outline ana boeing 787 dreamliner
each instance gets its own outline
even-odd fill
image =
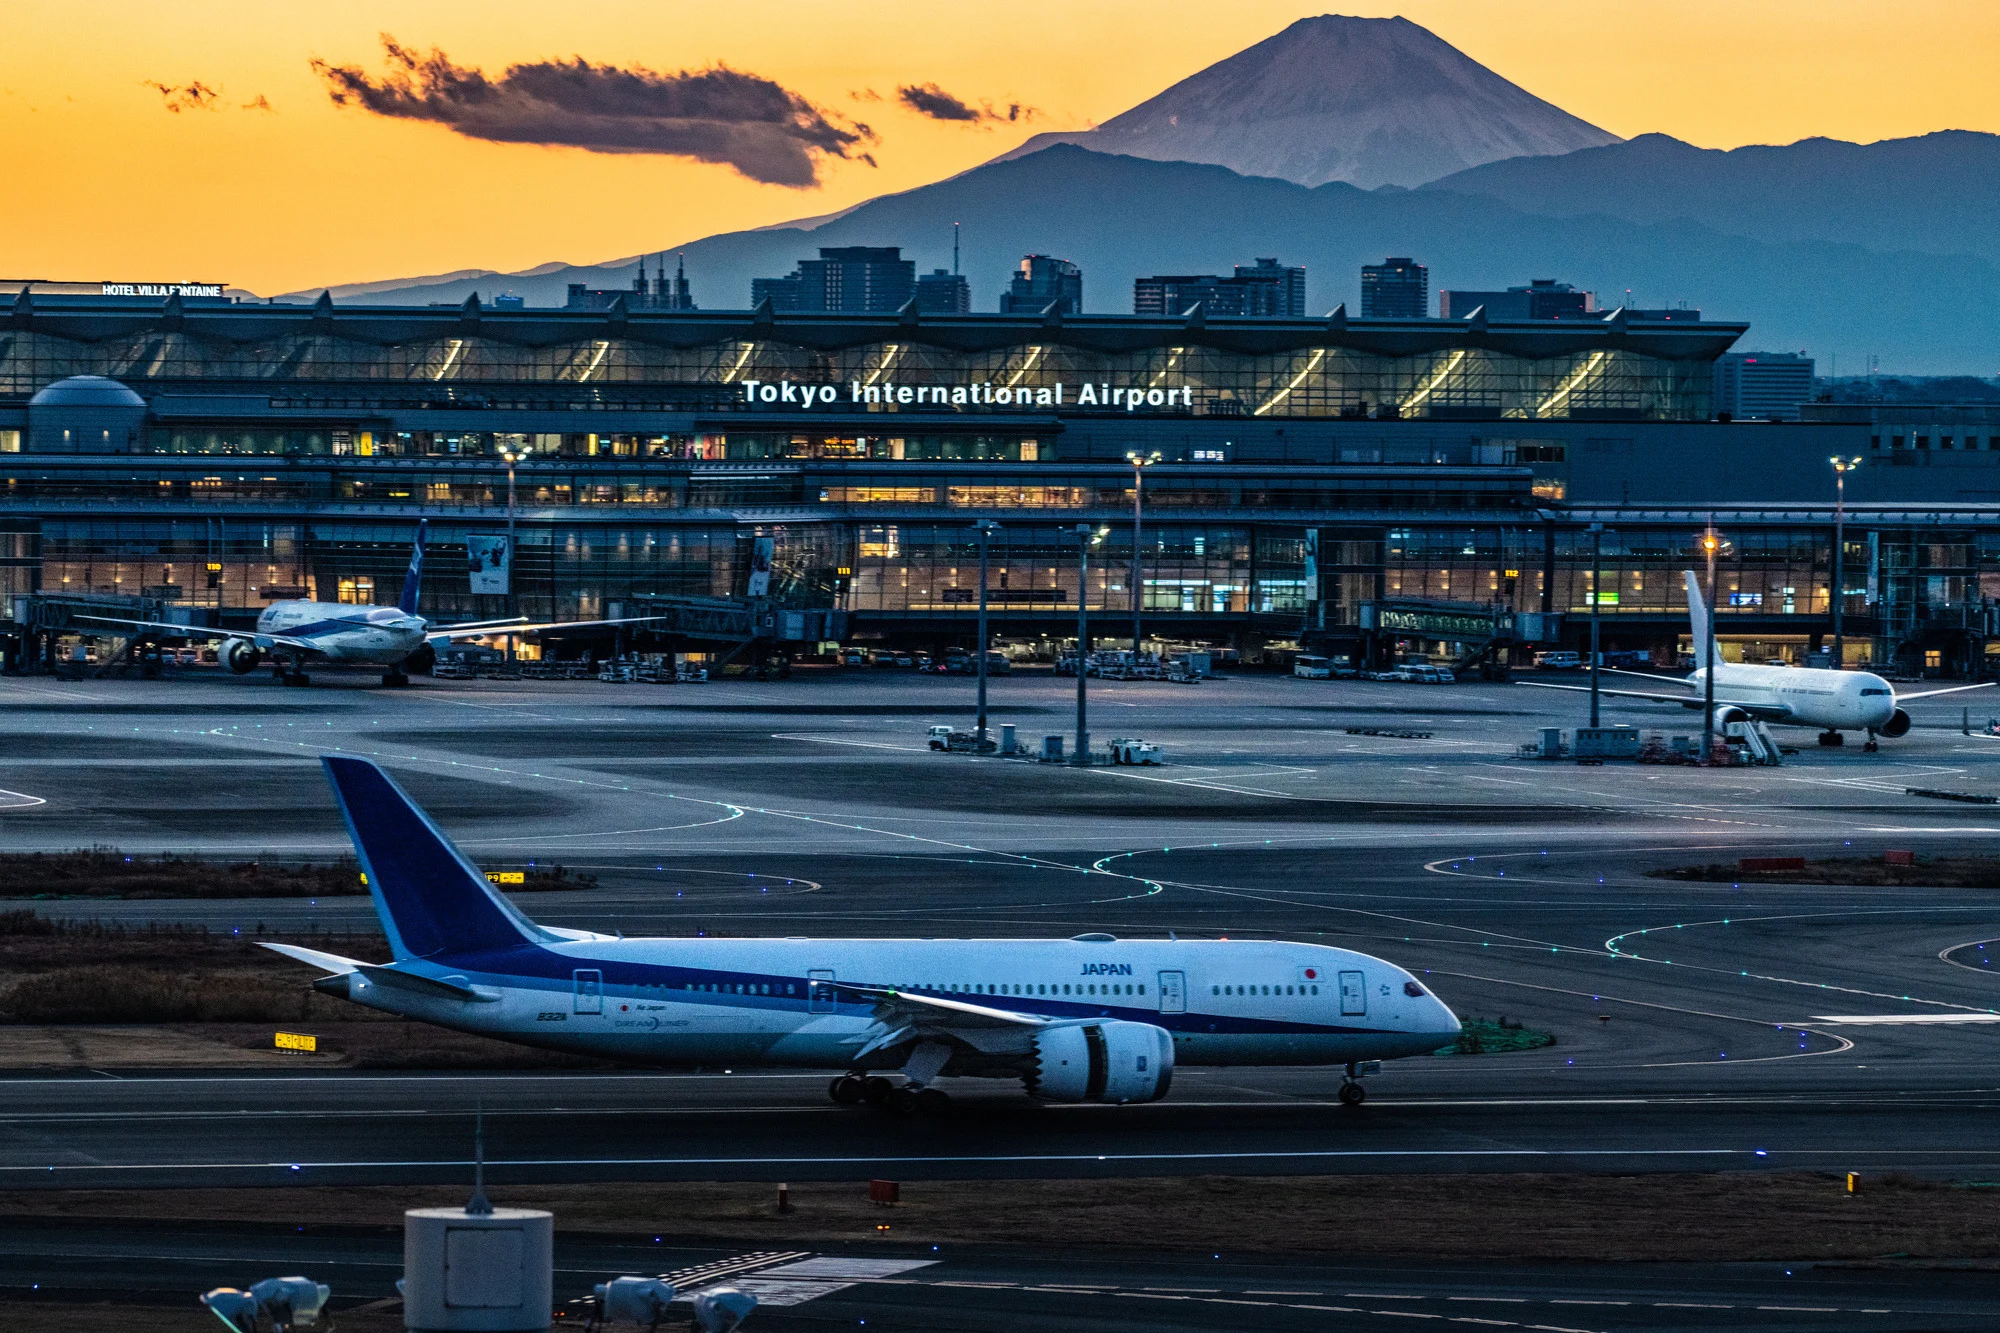
[[[362,759],[323,758],[395,961],[375,965],[281,942],[264,946],[322,970],[316,989],[360,1004],[436,1025],[552,1049],[658,1066],[774,1066],[838,1071],[828,1090],[834,1101],[927,1112],[945,1104],[940,1077],[967,1076],[1019,1080],[1034,1097],[1063,1102],[1138,1103],[1166,1097],[1176,1066],[1281,1065],[1343,1067],[1340,1099],[1351,1106],[1364,1100],[1359,1075],[1379,1060],[1428,1053],[1452,1043],[1461,1029],[1455,1014],[1408,971],[1376,957],[1333,947],[1274,941],[1119,939],[1101,933],[1047,940],[625,938],[535,924],[505,899],[380,767]]]

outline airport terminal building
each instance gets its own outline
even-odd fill
[[[928,647],[970,642],[979,573],[974,523],[995,521],[988,588],[997,637],[1053,645],[1073,636],[1080,596],[1106,639],[1128,634],[1135,572],[1148,635],[1245,652],[1304,641],[1373,655],[1476,650],[1467,611],[1483,608],[1497,642],[1577,646],[1592,598],[1592,524],[1602,524],[1597,596],[1607,644],[1669,660],[1687,625],[1679,578],[1711,524],[1722,540],[1719,611],[1731,654],[1802,659],[1831,634],[1833,455],[1865,460],[1847,481],[1845,609],[1849,656],[1956,674],[1982,667],[2000,580],[2000,421],[1888,421],[1877,409],[1809,409],[1802,423],[1716,422],[1711,409],[1712,369],[1746,325],[1642,320],[1320,319],[994,314],[630,311],[335,306],[47,293],[18,286],[0,325],[0,595],[139,599],[236,625],[273,600],[393,601],[417,519],[432,520],[424,610],[438,617],[640,615],[649,602],[767,595],[775,605],[844,612],[846,641]],[[471,590],[467,537],[513,530],[512,597]],[[1134,475],[1142,472],[1143,520],[1133,560]],[[1090,529],[1089,573],[1079,587],[1079,524]]]

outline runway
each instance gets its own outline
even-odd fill
[[[760,1294],[756,1325],[809,1333],[827,1329],[963,1329],[1009,1333],[1017,1329],[1211,1329],[1244,1325],[1316,1333],[1326,1328],[1404,1330],[1413,1319],[1546,1333],[1609,1333],[1623,1329],[1783,1329],[1795,1333],[1851,1329],[1987,1329],[1998,1282],[1988,1273],[1904,1273],[1815,1265],[1536,1265],[1532,1263],[1308,1263],[1233,1253],[1172,1258],[1132,1248],[1094,1256],[985,1247],[911,1247],[889,1243],[830,1250],[754,1251],[630,1237],[557,1237],[556,1294],[559,1304],[622,1272],[675,1277],[686,1290],[725,1282]],[[386,1227],[307,1227],[302,1231],[210,1223],[177,1227],[171,1235],[118,1223],[0,1223],[0,1297],[50,1302],[81,1297],[179,1305],[206,1288],[247,1283],[270,1271],[303,1269],[334,1288],[336,1312],[391,1297],[402,1268],[402,1236]]]
[[[862,1327],[890,1332],[942,1328],[1009,1333],[1024,1327],[1053,1330],[1208,1329],[1249,1325],[1279,1330],[1402,1330],[1414,1320],[1543,1333],[1613,1333],[1617,1330],[1985,1330],[2000,1285],[1991,1273],[1874,1271],[1829,1265],[1691,1265],[1311,1263],[1233,1253],[1172,1257],[1132,1248],[1097,1254],[961,1246],[915,1247],[884,1243],[830,1250],[747,1251],[648,1238],[557,1236],[557,1301],[587,1294],[592,1284],[625,1273],[672,1276],[696,1291],[705,1281],[745,1287],[763,1296],[754,1324],[805,1333]],[[391,1229],[311,1226],[299,1231],[208,1223],[178,1227],[169,1233],[117,1223],[0,1223],[0,1297],[50,1303],[78,1298],[180,1305],[215,1285],[242,1285],[278,1270],[304,1271],[334,1288],[336,1313],[391,1297],[402,1268],[401,1236]]]
[[[1505,686],[1431,687],[1249,678],[1186,689],[1155,683],[1092,683],[1099,730],[1164,742],[1168,767],[1082,771],[926,752],[923,727],[964,718],[963,682],[866,671],[819,680],[680,688],[431,682],[406,692],[337,687],[280,692],[252,679],[0,684],[7,713],[0,785],[45,804],[0,809],[0,847],[15,851],[98,844],[209,855],[331,855],[346,850],[315,761],[319,753],[365,754],[387,763],[471,854],[491,864],[555,861],[598,878],[591,890],[521,895],[523,910],[548,923],[636,933],[981,936],[1112,934],[1299,938],[1363,949],[1413,969],[1464,1016],[1520,1021],[1558,1036],[1541,1052],[1393,1062],[1356,1115],[1336,1111],[1328,1071],[1182,1070],[1166,1104],[1134,1108],[1039,1108],[999,1085],[957,1087],[958,1115],[920,1128],[828,1107],[822,1075],[757,1072],[533,1078],[22,1078],[0,1081],[0,1168],[12,1180],[262,1181],[294,1167],[332,1179],[440,1178],[461,1169],[470,1101],[490,1097],[500,1166],[525,1178],[835,1176],[895,1168],[906,1175],[1496,1170],[1901,1169],[1976,1177],[2000,1156],[1980,1129],[1994,1108],[1997,987],[1977,944],[1997,935],[1992,892],[1734,885],[1650,878],[1648,869],[1756,855],[1990,849],[2000,817],[1906,797],[1905,785],[2000,791],[2000,743],[1958,730],[1961,703],[1918,709],[1918,729],[1878,754],[1806,746],[1782,768],[1714,771],[1532,763],[1514,753],[1539,725],[1576,722],[1571,695]],[[366,898],[37,903],[44,915],[203,924],[219,930],[370,928]],[[1024,676],[995,681],[995,719],[1060,729],[1071,683]],[[1608,713],[1679,730],[1685,712],[1637,704]]]

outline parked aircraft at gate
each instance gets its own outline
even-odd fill
[[[1872,672],[1725,663],[1714,663],[1715,725],[1718,734],[1726,723],[1751,720],[1821,728],[1821,745],[1840,745],[1844,731],[1865,730],[1871,750],[1878,735],[1893,738],[1907,734],[1912,721],[1901,705],[1912,700],[1991,686],[1992,681],[1898,694],[1886,679]],[[1673,693],[1601,689],[1604,696],[1673,703],[1696,710],[1705,707],[1709,654],[1709,615],[1694,571],[1683,571],[1696,661],[1705,664],[1684,678],[1614,670],[1607,673],[1660,681],[1676,687]],[[1588,687],[1525,680],[1519,683],[1542,688],[1588,691]]]
[[[310,660],[383,666],[384,685],[407,685],[409,671],[426,672],[434,659],[434,644],[455,639],[563,628],[579,628],[640,623],[647,618],[530,623],[521,617],[435,626],[417,613],[427,520],[418,523],[411,559],[397,605],[393,608],[302,600],[274,601],[260,614],[254,631],[247,632],[97,616],[78,616],[86,620],[153,631],[165,636],[222,639],[217,658],[235,674],[248,674],[270,657],[283,684],[303,686],[310,682],[302,667]]]
[[[834,1101],[931,1110],[944,1102],[933,1080],[958,1075],[1020,1080],[1034,1097],[1066,1102],[1147,1102],[1166,1096],[1176,1065],[1344,1065],[1341,1101],[1359,1103],[1361,1063],[1421,1054],[1449,1045],[1461,1030],[1456,1016],[1408,971],[1378,958],[1333,947],[1272,941],[1120,939],[1095,933],[1064,940],[964,940],[625,938],[535,924],[502,897],[378,765],[355,758],[325,757],[325,766],[394,956],[392,964],[370,964],[295,945],[264,946],[324,971],[316,989],[401,1016],[525,1044],[646,1064],[813,1067],[842,1071],[829,1087]],[[900,1087],[880,1076],[900,1071]]]

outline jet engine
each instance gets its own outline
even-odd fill
[[[1717,735],[1726,734],[1726,727],[1732,723],[1750,721],[1750,714],[1740,708],[1730,705],[1719,705],[1713,710],[1712,725]]]
[[[1052,1101],[1126,1104],[1158,1100],[1168,1094],[1175,1059],[1171,1034],[1159,1026],[1127,1021],[1104,1021],[1049,1027],[1036,1032],[1033,1043],[1033,1062],[1024,1082],[1030,1095]]]
[[[256,669],[264,659],[263,651],[250,641],[239,639],[230,639],[225,642],[219,651],[219,660],[234,674],[246,674]]]
[[[1897,708],[1892,715],[1878,730],[1881,736],[1889,738],[1897,738],[1907,734],[1912,725],[1910,717],[1905,710]]]

